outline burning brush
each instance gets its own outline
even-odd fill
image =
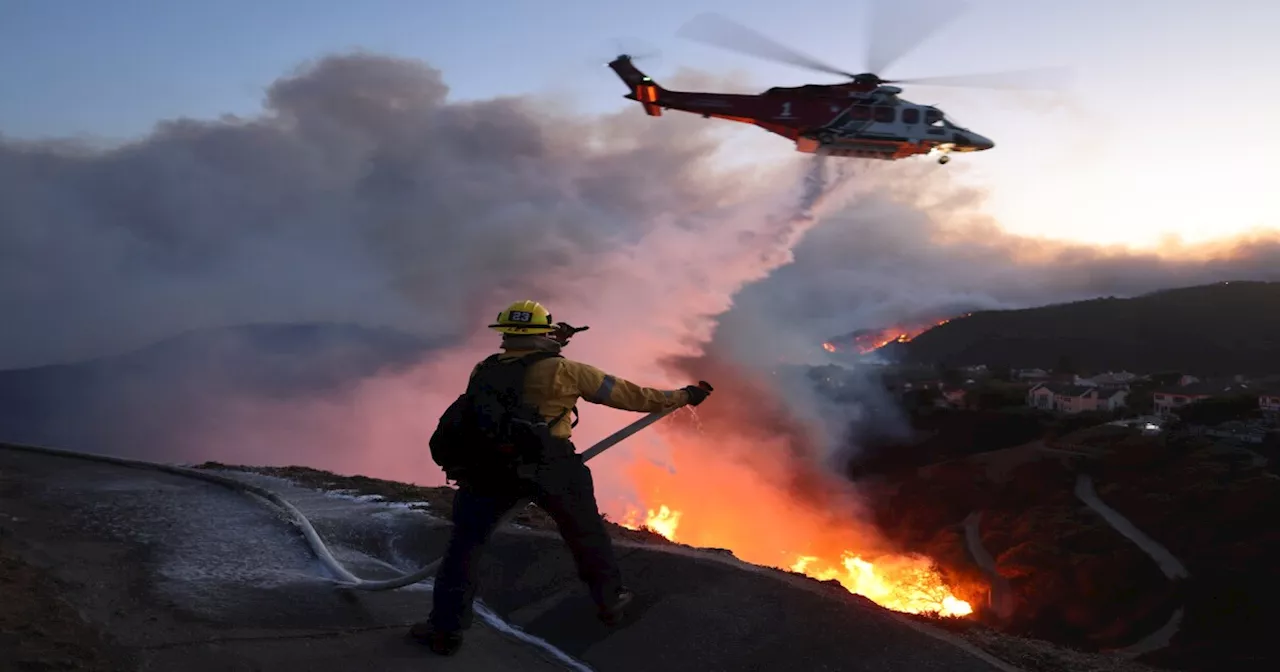
[[[698,423],[669,423],[658,430],[669,456],[661,462],[639,459],[628,466],[627,473],[640,498],[617,517],[623,527],[647,530],[691,547],[726,549],[745,562],[797,572],[822,581],[830,580],[891,610],[962,618],[974,612],[972,605],[961,598],[932,558],[898,551],[862,512],[859,497],[842,477],[829,471],[820,458],[822,435],[793,413],[773,380],[710,354],[687,364],[685,371],[722,380],[719,402],[698,408]]]
[[[862,329],[822,344],[823,349],[831,353],[852,350],[861,355],[869,354],[892,343],[905,343],[936,327],[949,323],[958,317],[932,320],[893,326],[879,329]],[[968,317],[968,313],[959,317]]]

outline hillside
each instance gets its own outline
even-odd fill
[[[388,672],[441,668],[462,671],[595,669],[619,672],[784,669],[867,671],[893,669],[993,672],[1010,669],[997,657],[1030,672],[1141,672],[1147,668],[1109,656],[1091,655],[997,633],[972,621],[936,622],[886,611],[834,583],[743,564],[726,553],[680,547],[653,535],[613,527],[622,571],[637,595],[622,625],[610,629],[598,623],[563,542],[533,515],[496,532],[480,568],[484,582],[468,645],[453,660],[439,661],[403,639],[405,627],[424,616],[424,592],[412,589],[358,593],[335,589],[293,529],[269,505],[207,483],[171,474],[9,449],[0,443],[0,509],[12,515],[0,516],[0,585],[12,587],[0,603],[0,669],[156,670],[378,670]],[[382,578],[440,556],[448,539],[448,491],[303,469],[228,469],[204,465],[229,477],[271,489],[303,512],[342,564],[361,577]]]
[[[933,328],[905,343],[893,343],[883,351],[905,361],[953,366],[984,364],[995,367],[1055,368],[1066,359],[1077,369],[1143,371],[1182,370],[1204,375],[1280,373],[1280,282],[1231,282],[1167,290],[1125,299],[1110,297],[1028,309],[978,312]]]
[[[1257,513],[1280,506],[1280,480],[1271,461],[1251,450],[1186,434],[1147,436],[1111,425],[1076,431],[1054,439],[972,454],[958,435],[956,458],[943,457],[923,466],[884,464],[879,474],[864,469],[858,480],[881,528],[910,549],[930,555],[949,567],[965,567],[972,557],[964,531],[971,518],[976,535],[1009,589],[1010,611],[1004,617],[984,612],[983,619],[1008,633],[1045,639],[1084,650],[1116,650],[1132,646],[1171,621],[1175,627],[1167,647],[1147,652],[1138,660],[1158,667],[1185,670],[1273,670],[1276,656],[1265,624],[1280,594],[1274,558],[1280,551],[1280,536],[1267,524],[1258,524]],[[1190,574],[1179,579],[1166,578],[1160,565],[1081,501],[1077,484],[1082,475],[1092,478],[1098,497],[1175,556]]]
[[[413,336],[389,330],[342,324],[284,324],[276,325],[249,325],[190,332],[126,354],[76,363],[0,371],[0,440],[140,455],[182,454],[181,444],[192,427],[215,418],[218,405],[227,399],[302,399],[338,390],[387,368],[403,367],[417,360],[433,344]]]

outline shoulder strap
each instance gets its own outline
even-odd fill
[[[543,359],[563,357],[559,353],[541,351],[515,358],[502,360],[500,353],[491,355],[481,362],[480,367],[468,385],[468,392],[474,392],[480,384],[492,385],[501,380],[501,388],[512,387],[511,393],[515,395],[514,404],[520,404],[523,399],[523,389],[522,382],[529,366]]]

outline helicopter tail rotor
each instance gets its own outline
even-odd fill
[[[661,50],[652,45],[637,38],[620,38],[612,40],[612,54],[628,54],[632,61],[641,62],[652,62],[661,60],[662,54]]]
[[[608,54],[612,56],[625,55],[632,62],[644,62],[649,64],[658,63],[662,60],[662,51],[651,44],[636,38],[616,38],[599,43],[607,45],[602,48],[592,50],[597,55],[584,60],[584,64],[598,66],[601,61],[601,55]],[[602,60],[608,61],[608,57]]]

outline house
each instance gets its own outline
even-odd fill
[[[1154,413],[1164,418],[1170,415],[1177,409],[1191,403],[1215,397],[1244,394],[1257,389],[1250,387],[1249,383],[1241,381],[1239,376],[1230,379],[1217,381],[1201,381],[1191,376],[1184,376],[1183,380],[1195,381],[1177,387],[1157,390],[1153,394]]]
[[[940,400],[951,406],[959,408],[964,406],[966,398],[966,389],[962,387],[945,386],[940,388],[941,396]]]
[[[1028,405],[1035,408],[1071,414],[1089,411],[1113,411],[1124,406],[1128,391],[1119,389],[1111,390],[1098,387],[1049,383],[1040,383],[1028,390]]]
[[[1116,373],[1108,371],[1108,372],[1085,378],[1078,375],[1073,376],[1072,384],[1081,386],[1100,387],[1126,387],[1139,377],[1135,374],[1124,371]]]
[[[1125,407],[1127,403],[1127,399],[1129,392],[1127,389],[1119,388],[1102,388],[1098,390],[1098,397],[1094,410],[1115,411]]]
[[[1259,408],[1266,413],[1280,413],[1280,394],[1264,394],[1259,396]]]
[[[1194,402],[1209,398],[1214,395],[1206,391],[1200,390],[1198,386],[1188,385],[1181,389],[1175,389],[1164,391],[1156,391],[1153,395],[1153,409],[1156,416],[1166,417],[1172,414],[1176,409]]]

